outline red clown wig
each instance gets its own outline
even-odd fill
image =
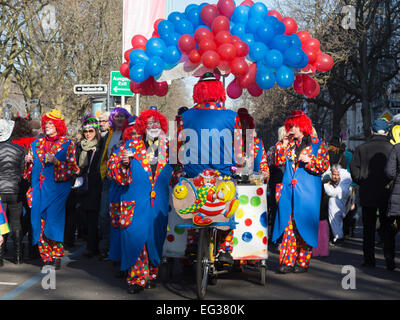
[[[293,110],[289,118],[285,121],[284,125],[287,132],[294,126],[297,126],[305,136],[312,136],[313,132],[312,123],[311,119],[304,114],[301,110]]]
[[[137,133],[142,136],[145,132],[146,131],[147,123],[149,118],[153,117],[154,121],[159,121],[163,132],[166,133],[168,132],[168,121],[166,117],[164,115],[157,111],[153,109],[149,109],[140,113],[140,114],[136,121],[134,126],[136,130]]]
[[[51,110],[53,111],[47,113],[42,116],[41,123],[42,132],[45,132],[45,123],[49,121],[51,121],[54,125],[56,129],[58,137],[59,136],[65,136],[67,132],[67,128],[65,124],[64,118],[59,110],[55,109]]]
[[[221,81],[218,81],[212,73],[205,73],[201,78],[198,83],[194,86],[193,95],[194,103],[199,104],[207,102],[225,102],[226,96],[225,89]]]

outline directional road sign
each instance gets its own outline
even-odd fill
[[[110,95],[115,96],[132,96],[135,94],[129,89],[130,79],[123,77],[119,71],[111,71],[110,82]]]
[[[75,85],[74,88],[74,93],[77,94],[94,95],[98,95],[103,94],[103,95],[107,93],[107,85],[105,84],[84,84],[80,85]]]

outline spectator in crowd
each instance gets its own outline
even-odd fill
[[[344,148],[340,138],[335,136],[331,140],[329,144],[328,151],[329,155],[330,165],[331,166],[335,164],[339,164],[343,168],[347,168],[347,159],[345,155],[345,148]]]
[[[101,255],[100,259],[105,260],[109,260],[108,255],[110,236],[110,218],[108,205],[109,201],[108,197],[110,186],[110,179],[106,176],[107,166],[107,162],[110,156],[112,148],[122,141],[122,131],[125,121],[131,116],[127,110],[123,108],[115,108],[111,113],[109,117],[109,125],[108,131],[104,137],[104,143],[102,144],[100,166],[100,172],[103,184],[102,186],[100,211],[99,216],[99,222],[102,241]]]
[[[21,264],[23,256],[22,247],[22,228],[21,224],[22,210],[22,201],[20,184],[24,167],[24,148],[16,143],[12,142],[12,133],[15,132],[14,127],[16,121],[1,119],[0,122],[0,197],[6,214],[10,223],[14,248],[14,264]],[[7,236],[4,236],[5,240],[3,243],[3,247],[0,251],[0,259],[2,259],[5,251]]]
[[[346,214],[346,207],[347,201],[351,191],[351,186],[352,182],[350,173],[345,169],[343,169],[339,164],[335,164],[331,166],[331,173],[330,180],[324,184],[324,190],[329,198],[328,205],[329,219],[329,223],[332,231],[333,237],[332,241],[334,245],[339,241],[343,239],[344,236],[343,231],[343,219]]]
[[[369,141],[357,147],[354,153],[350,168],[353,181],[359,185],[359,190],[360,204],[362,208],[363,236],[363,247],[364,261],[361,266],[370,267],[375,267],[375,239],[377,212],[379,212],[379,218],[383,236],[388,232],[389,220],[387,216],[387,209],[389,197],[389,189],[386,187],[391,180],[385,175],[385,169],[389,155],[392,149],[392,146],[388,138],[388,131],[389,127],[385,119],[374,120],[371,131],[372,135]],[[386,252],[390,244],[384,239],[384,251]]]
[[[400,222],[400,144],[396,144],[392,149],[389,158],[385,171],[388,177],[388,178],[392,180],[391,191],[388,207],[388,217],[386,235],[387,239],[386,244],[387,244],[386,249],[384,253],[388,270],[393,270],[396,268],[395,261],[395,238],[396,234],[399,230]]]
[[[109,121],[110,113],[108,112],[101,112],[98,118],[99,120],[99,128],[101,136],[101,137],[105,137],[108,132],[108,130],[110,126]]]
[[[64,254],[63,244],[65,221],[65,205],[71,186],[71,180],[74,174],[78,173],[79,169],[76,164],[74,144],[65,136],[67,132],[64,117],[59,110],[55,109],[43,115],[41,122],[42,130],[46,135],[45,137],[33,142],[30,146],[28,154],[25,158],[26,165],[23,178],[31,181],[32,186],[29,192],[29,196],[31,207],[31,218],[33,233],[33,244],[39,243],[39,248],[40,254],[45,265],[54,265],[56,270],[61,267],[61,259]]]

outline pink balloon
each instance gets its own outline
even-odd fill
[[[127,78],[129,78],[129,64],[130,63],[126,62],[122,64],[121,63],[120,70],[121,75]]]
[[[217,6],[218,9],[221,14],[229,19],[231,18],[235,9],[235,4],[233,0],[219,0]]]
[[[250,95],[254,97],[258,97],[262,95],[263,91],[263,89],[262,89],[258,86],[256,82],[247,89]]]
[[[234,79],[228,86],[227,88],[227,92],[228,96],[232,99],[236,99],[240,97],[241,96],[243,91],[241,87],[238,85],[237,80],[238,79]]]
[[[282,19],[282,21],[285,25],[285,35],[291,35],[297,32],[297,30],[298,26],[296,22],[293,18],[289,17],[286,17]]]
[[[247,5],[251,7],[254,3],[252,0],[246,0],[242,2],[241,5]]]
[[[273,16],[277,18],[277,19],[281,21],[282,20],[282,16],[279,12],[275,10],[272,10],[268,12],[267,16]]]
[[[212,5],[210,5],[208,4],[203,7],[200,14],[201,18],[206,25],[211,28],[213,22],[216,17],[219,16],[219,12],[217,7]]]
[[[136,35],[132,38],[131,42],[133,49],[141,49],[145,50],[146,48],[147,39],[142,35]]]

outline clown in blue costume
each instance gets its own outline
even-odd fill
[[[142,112],[136,122],[134,128],[139,135],[143,135],[143,139],[128,140],[110,159],[108,163],[108,176],[119,184],[128,188],[120,196],[120,213],[119,218],[121,249],[121,270],[128,270],[127,280],[129,293],[138,293],[145,288],[153,288],[161,260],[163,245],[166,236],[168,217],[169,195],[169,185],[172,174],[172,167],[168,162],[168,144],[165,134],[168,129],[167,118],[153,108]]]
[[[24,178],[31,181],[32,186],[28,192],[28,198],[30,198],[32,206],[31,213],[31,218],[33,234],[33,245],[38,244],[41,257],[45,264],[49,265],[53,264],[59,269],[62,257],[64,254],[62,242],[64,237],[65,215],[65,209],[66,201],[71,189],[71,179],[79,170],[76,163],[74,143],[65,137],[66,129],[64,118],[59,110],[54,109],[43,116],[41,121],[42,129],[46,136],[33,142],[26,157],[26,165],[24,173]]]
[[[285,122],[285,127],[288,134],[282,142],[278,142],[275,157],[275,165],[280,166],[285,166],[285,170],[281,188],[277,192],[277,197],[279,201],[272,239],[275,243],[283,233],[283,238],[280,248],[280,273],[287,273],[292,272],[299,273],[306,272],[309,267],[312,247],[318,246],[318,233],[320,210],[321,188],[321,175],[329,168],[329,157],[325,143],[312,136],[313,130],[311,120],[301,111],[293,111],[291,115]]]

